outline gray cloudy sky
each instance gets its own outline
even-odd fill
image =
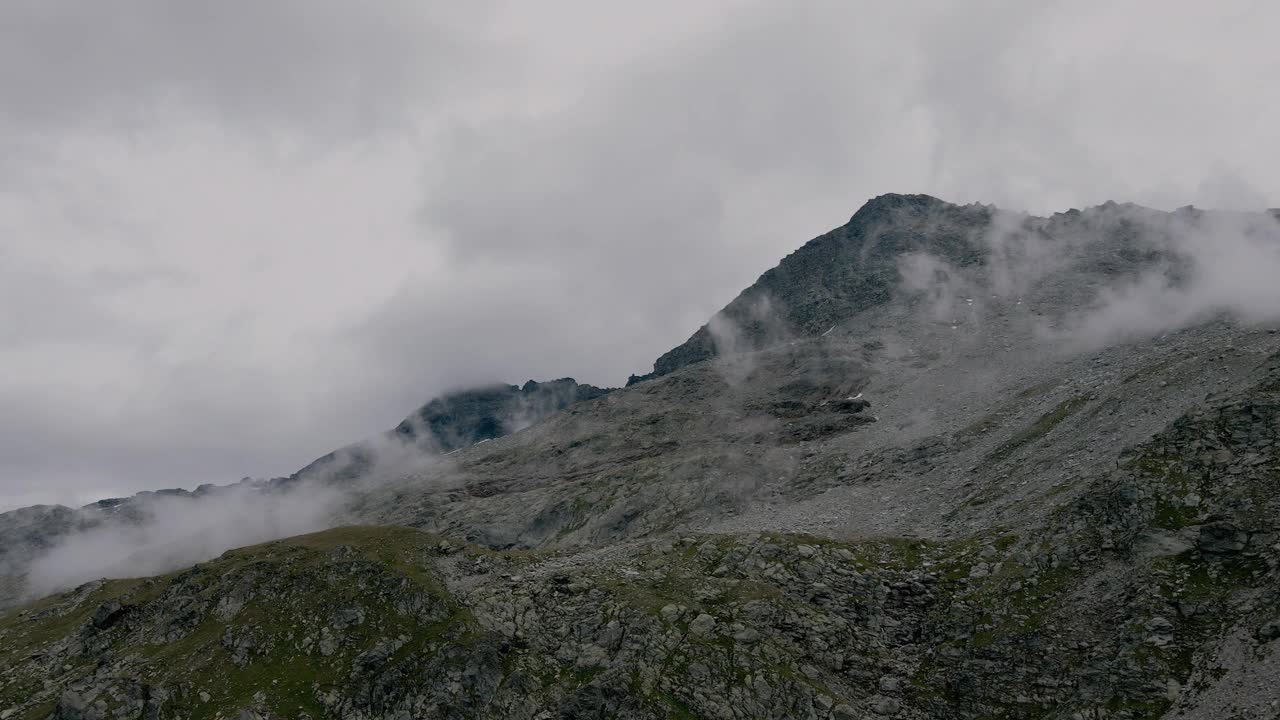
[[[1280,94],[1271,89],[1280,68],[1274,37],[1280,6],[1269,2],[647,2],[466,2],[279,0],[232,2],[10,0],[0,10],[0,507],[285,474],[334,447],[385,429],[441,389],[479,381],[560,377],[616,386],[684,338],[765,269],[815,234],[843,223],[869,196],[914,191],[1043,212],[1119,199],[1157,206],[1280,206]]]

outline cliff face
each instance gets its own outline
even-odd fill
[[[688,342],[664,355],[646,381],[609,393],[570,381],[485,388],[435,399],[376,442],[345,449],[259,491],[298,501],[323,488],[341,490],[331,530],[230,551],[216,559],[154,578],[95,581],[0,616],[0,718],[590,718],[1179,718],[1274,718],[1280,694],[1280,334],[1220,303],[1168,311],[1170,303],[1222,299],[1189,230],[1228,227],[1280,248],[1275,219],[1108,205],[1041,218],[915,196],[882,196],[766,273]],[[44,509],[23,511],[27,532],[42,525],[75,534],[78,514]]]
[[[1065,285],[1076,292],[1071,298],[1040,296],[1044,310],[1060,310],[1065,303],[1088,299],[1086,288],[1110,284],[1119,276],[1133,275],[1171,258],[1159,248],[1170,238],[1171,226],[1180,216],[1112,202],[1086,211],[1074,210],[1045,218],[998,210],[992,206],[952,204],[930,196],[887,194],[868,201],[846,224],[808,242],[765,273],[683,343],[656,359],[652,373],[632,376],[629,385],[720,355],[762,349],[791,339],[816,337],[867,312],[903,299],[903,261],[915,258],[929,258],[929,270],[943,274],[958,271],[978,280],[974,289],[1033,296],[1038,292],[1032,281],[1051,270],[1067,277]],[[918,278],[917,286],[934,278]]]
[[[382,436],[335,451],[312,462],[286,480],[289,485],[304,481],[352,482],[365,477],[373,468],[380,448],[388,444],[413,447],[421,454],[445,454],[518,431],[575,403],[600,397],[610,390],[576,382],[571,377],[542,383],[531,380],[521,386],[497,384],[453,392],[432,400]]]
[[[433,400],[395,427],[396,434],[412,440],[426,435],[443,451],[448,452],[486,440],[490,440],[524,428],[575,403],[603,396],[608,390],[577,383],[572,377],[541,383],[530,380],[522,386],[500,385],[457,392]]]
[[[982,262],[977,239],[991,222],[991,209],[981,206],[957,206],[929,196],[886,194],[869,201],[844,225],[808,242],[760,277],[684,343],[655,360],[652,374],[632,377],[631,383],[663,375],[690,364],[708,359],[717,355],[716,323],[732,325],[734,338],[720,337],[721,351],[738,352],[768,347],[783,338],[815,336],[858,313],[890,301],[899,282],[898,259],[907,253],[929,250],[960,266]]]

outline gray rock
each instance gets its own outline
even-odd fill
[[[117,600],[111,600],[101,605],[95,610],[90,619],[91,625],[98,630],[103,630],[108,628],[120,619],[126,611],[123,605]]]
[[[1207,523],[1200,526],[1196,545],[1202,553],[1209,555],[1231,555],[1240,553],[1247,546],[1249,534],[1230,521],[1221,520]]]
[[[704,637],[710,634],[714,629],[716,625],[716,621],[714,617],[705,613],[700,613],[689,625],[689,630],[692,635],[699,637]]]
[[[1145,558],[1155,558],[1175,556],[1194,548],[1195,544],[1185,536],[1179,533],[1157,528],[1152,528],[1139,537],[1134,544],[1134,551]]]
[[[897,714],[901,708],[901,702],[895,698],[877,695],[872,695],[868,700],[868,704],[872,712],[880,716],[891,716]]]
[[[857,712],[852,706],[843,703],[835,705],[831,712],[831,716],[832,720],[861,720]]]

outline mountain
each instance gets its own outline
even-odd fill
[[[1275,718],[1280,702],[1280,368],[1280,311],[1267,276],[1280,252],[1277,215],[1155,210],[1113,203],[1041,217],[919,196],[886,195],[868,202],[846,225],[800,247],[625,390],[557,392],[543,405],[512,385],[430,405],[400,428],[293,476],[254,487],[278,518],[312,502],[307,519],[329,529],[243,547],[152,577],[128,578],[126,558],[108,576],[0,614],[0,718],[602,718]],[[47,523],[80,538],[74,514],[25,510],[26,528]],[[503,420],[528,404],[538,408],[528,424]],[[257,502],[235,505],[228,519],[254,514]],[[217,493],[180,501],[212,509]]]

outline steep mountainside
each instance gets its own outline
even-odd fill
[[[984,257],[974,242],[991,223],[992,209],[980,206],[957,206],[926,195],[888,195],[869,201],[844,225],[807,243],[764,274],[686,342],[657,358],[652,374],[632,377],[629,384],[659,376],[717,355],[717,341],[726,353],[759,349],[793,336],[815,336],[857,313],[890,301],[899,282],[898,260],[907,253],[928,250],[959,266],[981,263]],[[712,326],[718,320],[731,330],[733,337],[716,338]]]
[[[1245,246],[1262,267],[1280,252],[1280,231],[1273,216],[1154,210],[1113,204],[1041,218],[915,195],[871,200],[848,224],[801,247],[627,389],[609,392],[569,385],[543,405],[513,386],[431,404],[391,434],[261,489],[289,506],[323,493],[339,492],[325,519],[339,528],[245,548],[164,576],[93,582],[0,615],[0,718],[113,718],[859,718],[1275,718],[1280,716],[1280,398],[1280,308],[1234,301],[1236,278],[1220,262]],[[28,526],[43,513],[74,536],[76,516],[44,509],[23,511]],[[485,423],[528,405],[536,422]],[[445,445],[433,417],[459,430],[461,440]]]

